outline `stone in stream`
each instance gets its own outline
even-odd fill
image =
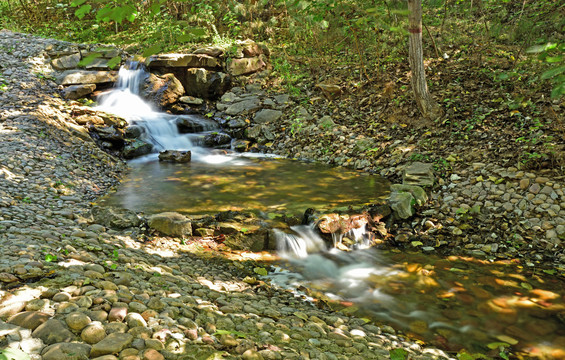
[[[118,71],[97,71],[75,70],[67,70],[60,75],[57,79],[57,82],[62,85],[92,84],[107,83],[114,83],[117,79],[118,75]]]
[[[96,84],[80,84],[78,85],[73,85],[66,87],[63,91],[63,96],[65,99],[74,100],[81,98],[94,92],[96,88]]]
[[[394,212],[399,218],[403,219],[407,219],[414,215],[414,210],[413,205],[416,201],[413,196],[410,192],[392,192],[389,198],[390,206]]]
[[[141,90],[141,96],[147,99],[159,107],[165,107],[177,102],[180,97],[184,95],[185,89],[179,80],[171,73],[165,74],[160,76],[149,73],[142,83]]]
[[[166,235],[175,236],[192,236],[192,225],[190,219],[178,213],[174,212],[165,212],[150,216],[148,220],[148,225],[152,228]]]
[[[138,139],[132,140],[126,140],[126,144],[122,151],[122,155],[127,159],[131,159],[145,155],[150,154],[153,149],[153,145]]]
[[[166,150],[159,153],[159,161],[164,161],[182,163],[190,162],[191,160],[191,151]]]
[[[227,74],[220,72],[212,71],[202,68],[187,69],[184,80],[187,94],[193,96],[200,98],[211,99],[216,99],[223,95],[228,90],[231,85],[231,77]]]

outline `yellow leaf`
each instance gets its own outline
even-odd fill
[[[480,182],[484,181],[484,180],[482,176],[478,176],[476,179],[477,182]]]

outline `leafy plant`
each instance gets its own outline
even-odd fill
[[[538,54],[538,59],[545,63],[550,64],[550,68],[541,74],[541,80],[549,80],[553,85],[553,89],[551,93],[551,98],[557,98],[565,95],[565,43],[555,44],[557,43],[546,43],[548,44],[534,46],[528,49],[528,52]]]

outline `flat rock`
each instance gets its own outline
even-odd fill
[[[141,223],[141,221],[135,212],[126,209],[114,207],[101,207],[97,206],[92,208],[91,212],[96,222],[105,226],[123,229],[126,228],[139,226]]]
[[[67,342],[63,343],[59,343],[48,346],[43,349],[42,354],[43,360],[60,360],[64,359],[73,360],[84,360],[88,359],[91,350],[91,346],[87,344],[79,343],[70,343]]]
[[[56,70],[64,70],[73,69],[77,67],[81,59],[81,55],[78,51],[77,53],[66,55],[52,60],[51,63],[52,67]]]
[[[148,225],[152,228],[166,235],[175,236],[192,236],[192,225],[190,219],[178,213],[174,212],[163,212],[165,213],[156,214],[149,217],[148,221]]]
[[[220,68],[220,63],[217,58],[204,54],[160,54],[150,56],[146,63],[149,68],[168,67],[176,67],[199,68]]]
[[[234,76],[245,75],[253,73],[258,71],[266,67],[266,62],[264,61],[262,55],[258,57],[246,58],[237,59],[233,59],[228,63],[227,68],[228,73]]]
[[[8,323],[20,326],[29,329],[33,331],[39,326],[47,321],[50,317],[50,315],[45,313],[34,311],[26,311],[15,315],[9,318]]]
[[[275,122],[280,119],[283,114],[283,112],[278,110],[266,109],[262,109],[256,113],[254,119],[255,123],[262,124]]]
[[[431,186],[435,183],[435,178],[433,172],[433,165],[428,163],[414,162],[414,163],[406,167],[403,173],[403,184],[408,185],[427,186]]]
[[[63,96],[66,100],[67,99],[73,100],[81,98],[92,93],[93,93],[96,88],[96,84],[80,84],[78,85],[72,85],[68,87],[66,87],[63,91]]]
[[[67,70],[62,73],[57,79],[57,83],[64,85],[91,84],[108,83],[112,83],[117,81],[118,73],[117,71],[99,71],[77,70]]]
[[[95,344],[92,348],[90,352],[90,357],[96,357],[105,355],[118,353],[122,350],[129,346],[133,340],[133,335],[126,333],[112,333],[105,338],[101,341]]]
[[[229,115],[236,115],[256,110],[260,108],[260,102],[258,98],[251,98],[231,104],[231,105],[226,108],[225,113]]]
[[[191,161],[191,151],[166,150],[159,153],[159,161],[163,161],[181,163],[186,163]]]
[[[64,326],[62,322],[56,319],[50,319],[38,327],[33,331],[32,336],[36,338],[40,338],[44,343],[48,344],[52,344],[64,342],[68,342],[73,340],[75,336]]]

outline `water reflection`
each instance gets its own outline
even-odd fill
[[[382,178],[339,168],[332,168],[319,164],[304,163],[285,159],[266,159],[234,157],[223,166],[226,155],[218,155],[219,161],[195,162],[183,164],[160,163],[156,161],[131,163],[131,170],[117,191],[103,200],[106,205],[118,205],[137,211],[151,212],[174,211],[187,214],[214,214],[221,211],[237,210],[269,212],[283,210],[298,214],[310,207],[320,208],[325,207],[330,208],[382,201],[388,192],[388,182]]]

